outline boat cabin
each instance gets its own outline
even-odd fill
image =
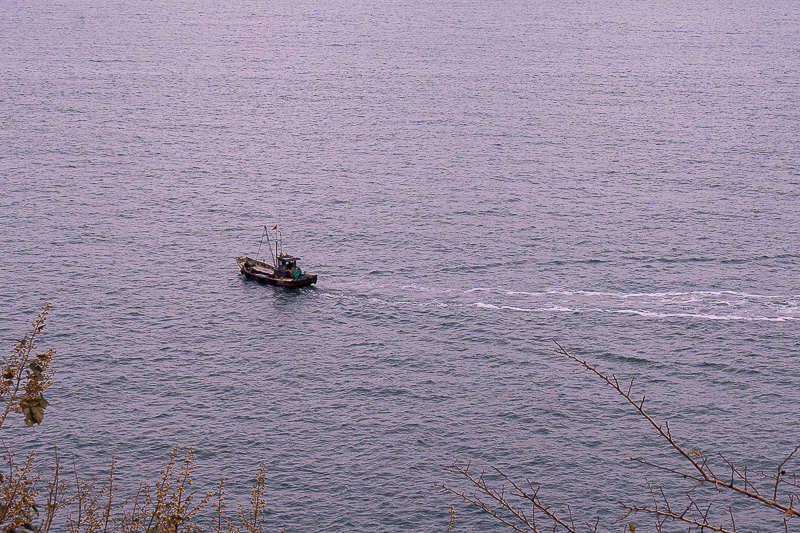
[[[277,258],[277,268],[276,272],[278,276],[286,278],[299,278],[301,273],[299,268],[295,264],[300,258],[280,253]]]

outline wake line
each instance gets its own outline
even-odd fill
[[[550,298],[543,298],[539,305],[531,305],[531,301],[518,297],[517,301],[489,303],[456,296],[479,291],[472,288],[470,291],[455,291],[454,298],[434,298],[430,299],[382,297],[367,294],[339,293],[323,293],[318,296],[374,307],[399,310],[443,308],[460,309],[476,308],[493,311],[504,311],[520,313],[559,314],[583,314],[632,315],[655,319],[677,318],[716,321],[773,322],[800,321],[800,307],[793,301],[788,305],[774,301],[774,297],[766,297],[760,302],[756,300],[737,302],[715,301],[718,294],[745,294],[732,291],[695,291],[669,294],[685,299],[689,295],[712,295],[710,299],[703,300],[697,297],[690,301],[661,300],[653,299],[651,295],[656,293],[641,293],[645,301],[607,298],[594,302],[583,293],[558,291],[549,291]],[[496,290],[502,294],[520,294]],[[630,305],[615,305],[624,301]],[[623,293],[610,293],[622,297]],[[568,295],[580,294],[577,298]],[[494,289],[480,289],[488,292]],[[727,313],[719,313],[723,308]]]
[[[534,308],[527,308],[505,305],[497,305],[478,302],[472,305],[479,308],[491,310],[504,310],[529,313],[560,312],[576,314],[587,313],[602,313],[636,315],[651,318],[692,318],[722,321],[760,321],[773,322],[800,321],[800,317],[790,316],[769,317],[765,316],[752,317],[741,315],[717,315],[705,313],[696,313],[662,312],[631,309],[578,308],[572,308],[557,306]]]
[[[629,293],[581,290],[557,290],[535,291],[509,291],[504,289],[485,287],[477,287],[463,291],[466,294],[476,292],[489,292],[513,296],[599,296],[624,299],[639,298],[691,297],[726,296],[733,296],[757,300],[791,300],[800,299],[800,295],[763,295],[729,290],[713,291],[676,291]]]

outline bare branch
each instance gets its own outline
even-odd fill
[[[465,478],[479,494],[474,496],[442,484],[434,485],[445,491],[457,495],[516,531],[530,531],[537,533],[541,531],[536,525],[535,517],[537,512],[546,517],[548,521],[552,523],[555,531],[560,527],[568,533],[577,533],[572,514],[572,509],[568,506],[569,519],[563,520],[558,516],[543,503],[539,497],[539,488],[534,488],[530,480],[525,480],[530,488],[530,492],[514,481],[505,473],[497,468],[493,468],[494,472],[510,485],[512,490],[505,492],[505,484],[498,489],[491,488],[485,477],[485,471],[476,477],[469,473],[467,465],[466,469],[455,463],[444,467],[445,471],[453,473]],[[531,515],[529,518],[524,510],[518,509],[509,497],[519,498],[531,504]],[[502,509],[516,519],[516,522],[501,514],[482,500],[480,494],[493,500]]]
[[[800,449],[800,445],[797,445],[788,456],[778,465],[777,470],[776,479],[773,496],[774,501],[777,497],[777,493],[781,475],[785,474],[785,471],[783,469],[784,465],[788,462],[798,449]]]
[[[744,488],[733,483],[723,480],[716,476],[701,453],[695,450],[690,450],[701,458],[700,463],[670,435],[667,424],[664,429],[643,409],[644,395],[641,401],[637,403],[632,396],[620,387],[616,377],[611,379],[584,360],[567,352],[558,342],[554,341],[558,347],[557,352],[571,359],[593,373],[613,388],[648,421],[653,428],[667,441],[672,448],[687,460],[696,471],[698,475],[690,476],[684,473],[665,468],[642,461],[647,464],[690,478],[712,484],[719,490],[726,487],[744,496],[761,502],[771,507],[793,516],[800,516],[800,511],[792,505],[786,505],[777,501],[775,497],[771,499],[763,496],[752,484],[747,488],[748,483],[746,479]],[[794,451],[785,460],[783,464],[793,455]]]
[[[643,512],[678,521],[694,526],[707,529],[711,531],[722,533],[736,533],[736,529],[726,529],[720,526],[714,526],[708,523],[707,520],[700,521],[689,518],[683,515],[679,515],[672,512],[663,510],[637,506],[621,505],[630,512],[626,517],[635,512]]]

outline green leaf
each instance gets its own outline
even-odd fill
[[[23,413],[25,417],[25,422],[27,426],[31,426],[35,424],[39,424],[43,421],[44,413],[42,409],[37,407],[30,406],[23,409]]]
[[[20,407],[24,415],[26,425],[31,426],[34,424],[39,424],[43,421],[45,408],[50,404],[41,394],[39,397],[32,399],[24,399],[20,401]]]
[[[35,362],[32,362],[28,365],[32,372],[35,377],[40,380],[43,379],[42,368],[39,364]]]

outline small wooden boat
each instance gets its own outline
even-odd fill
[[[276,226],[272,228],[276,233],[275,238],[275,249],[273,255],[270,240],[270,233],[265,225],[262,237],[262,246],[264,235],[267,239],[267,246],[273,258],[273,262],[278,266],[245,256],[236,259],[242,274],[247,278],[262,282],[267,284],[290,288],[304,287],[316,283],[318,275],[305,273],[296,265],[299,258],[283,253],[281,244],[279,249],[281,238]],[[261,250],[260,245],[257,258]]]
[[[290,288],[296,288],[310,285],[316,283],[317,279],[317,274],[307,274],[295,265],[299,258],[281,253],[277,258],[278,268],[265,262],[247,257],[238,257],[237,262],[243,275],[249,279],[256,280],[267,284],[280,286]]]

